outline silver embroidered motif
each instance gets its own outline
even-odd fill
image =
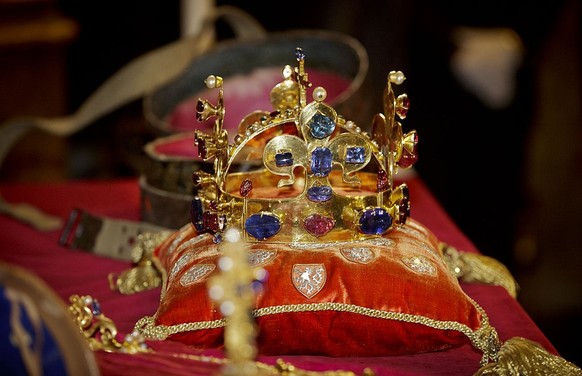
[[[180,284],[184,287],[186,287],[200,281],[209,274],[215,269],[215,264],[199,264],[193,266],[184,273],[180,280]]]
[[[326,243],[307,243],[293,242],[289,244],[292,248],[304,250],[317,249],[327,248],[331,247],[348,246],[352,246],[356,244],[380,246],[388,246],[392,247],[396,244],[394,240],[386,238],[373,238],[369,239],[365,239],[361,240],[338,242]]]
[[[365,241],[371,245],[379,246],[392,247],[396,246],[396,242],[392,239],[381,237],[380,238],[376,238],[368,239],[369,240]]]
[[[206,234],[201,234],[183,243],[178,247],[178,251],[184,250],[184,249],[188,248],[192,248],[200,242],[207,238],[211,236],[212,235]]]
[[[416,241],[415,243],[420,247],[435,255],[440,256],[440,255],[437,250],[436,250],[425,243],[420,241]]]
[[[416,256],[412,257],[402,258],[402,262],[409,268],[418,273],[434,276],[436,275],[436,267],[428,260],[422,256]]]
[[[294,264],[292,271],[292,280],[293,284],[298,291],[306,297],[310,298],[316,295],[323,287],[326,281],[326,270],[323,264]]]
[[[398,230],[413,236],[417,237],[426,238],[426,235],[421,232],[418,230],[409,226],[400,226],[402,227],[398,227]]]
[[[272,250],[257,249],[253,249],[248,252],[248,256],[249,264],[254,267],[264,265],[268,263],[274,259],[276,255],[276,251]]]
[[[176,274],[178,274],[187,263],[192,259],[193,255],[187,252],[182,254],[179,258],[174,264],[169,274],[168,279],[170,280],[174,278]]]
[[[179,232],[175,239],[172,241],[168,248],[167,253],[168,255],[172,255],[175,251],[180,242],[184,239],[185,235],[185,227],[183,227]]]
[[[351,248],[344,248],[340,249],[341,254],[348,260],[359,263],[363,264],[367,264],[372,261],[375,257],[374,252],[370,248],[366,247],[353,247]]]

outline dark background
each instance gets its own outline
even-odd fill
[[[270,32],[304,28],[337,30],[359,39],[367,50],[371,61],[363,92],[371,112],[381,111],[381,96],[387,72],[400,69],[408,76],[403,87],[413,104],[403,128],[418,130],[420,158],[415,168],[458,225],[484,253],[505,262],[521,285],[519,301],[565,358],[582,365],[577,341],[582,335],[582,242],[581,105],[581,4],[577,1],[415,1],[329,0],[288,2],[216,1],[216,5],[229,4],[247,10]],[[180,1],[118,1],[82,2],[71,0],[0,0],[0,121],[16,115],[60,115],[72,112],[104,81],[131,60],[180,37]],[[95,124],[66,139],[34,132],[22,141],[4,164],[0,176],[3,181],[104,178],[135,175],[141,171],[139,155],[144,141],[153,136],[144,125],[141,102],[137,101],[99,120]],[[516,31],[524,45],[524,60],[515,73],[518,89],[509,106],[492,109],[466,90],[451,72],[450,59],[456,48],[452,38],[453,31],[460,26],[487,28],[506,27]],[[233,37],[228,25],[217,23],[218,39]],[[61,33],[52,34],[37,30],[45,23],[60,26]],[[364,113],[359,123],[365,124],[373,113]]]

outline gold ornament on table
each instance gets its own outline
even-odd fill
[[[122,352],[131,354],[150,351],[145,344],[143,336],[136,332],[126,335],[122,342],[117,338],[118,332],[114,322],[102,313],[100,305],[97,299],[87,295],[85,296],[73,295],[68,299],[70,300],[69,311],[72,315],[74,320],[93,351],[101,350],[109,352]]]
[[[374,117],[371,136],[354,122],[346,119],[325,103],[327,94],[325,88],[317,87],[312,90],[313,101],[307,104],[307,92],[312,85],[305,70],[305,55],[302,49],[296,48],[297,67],[286,66],[283,70],[283,81],[273,88],[271,94],[272,111],[256,111],[246,116],[239,124],[238,133],[231,145],[223,123],[226,112],[223,97],[222,78],[210,75],[206,81],[207,87],[219,89],[217,104],[213,105],[206,100],[198,100],[197,117],[201,122],[215,116],[214,130],[210,135],[196,130],[195,139],[200,157],[206,160],[214,159],[214,174],[199,171],[194,173],[193,179],[198,191],[192,202],[192,223],[199,232],[213,232],[218,242],[227,226],[242,228],[244,241],[295,244],[358,241],[383,235],[393,228],[404,224],[411,210],[407,185],[393,186],[393,179],[399,168],[410,168],[417,159],[417,136],[415,131],[404,134],[401,124],[395,119],[404,119],[410,105],[407,95],[395,96],[392,86],[401,84],[405,78],[403,72],[392,72],[388,75],[384,101],[384,113]],[[258,168],[252,171],[237,172],[235,166],[245,165]]]
[[[132,257],[133,267],[123,272],[117,276],[113,274],[108,274],[109,285],[111,290],[118,291],[123,294],[128,295],[143,291],[149,290],[160,286],[163,278],[164,269],[158,265],[156,265],[157,259],[152,257],[154,249],[171,235],[171,231],[161,231],[156,233],[150,232],[143,233],[138,236],[137,243],[132,249]]]

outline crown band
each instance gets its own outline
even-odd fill
[[[313,101],[307,104],[306,91],[311,85],[304,67],[305,53],[298,47],[296,54],[298,66],[294,69],[287,65],[283,70],[283,81],[275,86],[270,94],[274,111],[256,111],[246,116],[241,122],[233,144],[228,144],[228,134],[222,127],[225,112],[221,77],[210,76],[206,81],[208,87],[219,89],[217,104],[213,105],[205,100],[199,100],[197,107],[197,118],[202,121],[216,116],[213,134],[195,131],[195,140],[201,159],[214,159],[214,175],[200,171],[193,174],[193,181],[198,190],[191,207],[192,222],[198,232],[214,232],[216,241],[220,241],[222,232],[229,226],[243,228],[246,242],[296,243],[333,242],[360,240],[384,234],[395,226],[404,224],[410,213],[410,202],[406,184],[393,188],[393,177],[398,168],[409,168],[416,160],[417,135],[415,131],[403,134],[401,125],[395,118],[405,119],[409,104],[406,94],[395,97],[391,84],[401,84],[405,76],[400,72],[390,72],[384,96],[384,113],[374,117],[370,136],[352,121],[346,120],[325,102],[327,91],[319,86],[313,90]],[[256,168],[248,172],[229,172],[236,165]]]

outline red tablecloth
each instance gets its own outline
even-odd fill
[[[0,260],[18,265],[37,274],[68,304],[70,294],[90,295],[99,300],[104,314],[112,319],[121,333],[130,333],[139,318],[155,313],[159,299],[159,289],[128,296],[110,290],[107,277],[109,273],[117,274],[131,267],[128,263],[58,246],[59,231],[41,233],[7,216],[0,216]],[[23,201],[37,206],[46,212],[65,218],[74,207],[81,208],[94,214],[123,219],[139,220],[139,207],[140,193],[137,179],[111,181],[90,181],[32,184],[3,184],[0,191],[6,200],[14,203]],[[317,371],[326,370],[350,370],[360,375],[366,366],[379,375],[471,375],[478,370],[481,353],[468,345],[452,350],[404,356],[357,358],[330,358],[318,356],[304,356],[260,357],[265,363],[274,364],[279,357],[299,368]],[[152,354],[131,355],[116,353],[96,352],[97,359],[103,375],[206,375],[215,373],[221,366],[211,362],[200,362],[185,358],[182,354],[201,354],[181,344],[166,342],[149,342],[156,352]],[[518,336],[536,341],[549,351],[556,354],[555,349],[515,299],[511,298],[502,287],[463,283],[464,289],[488,314],[502,341]],[[464,251],[479,252],[450,219],[419,178],[412,177],[407,182],[410,189],[412,207],[411,216],[426,225],[443,241]],[[218,351],[207,351],[203,354],[222,356]]]

